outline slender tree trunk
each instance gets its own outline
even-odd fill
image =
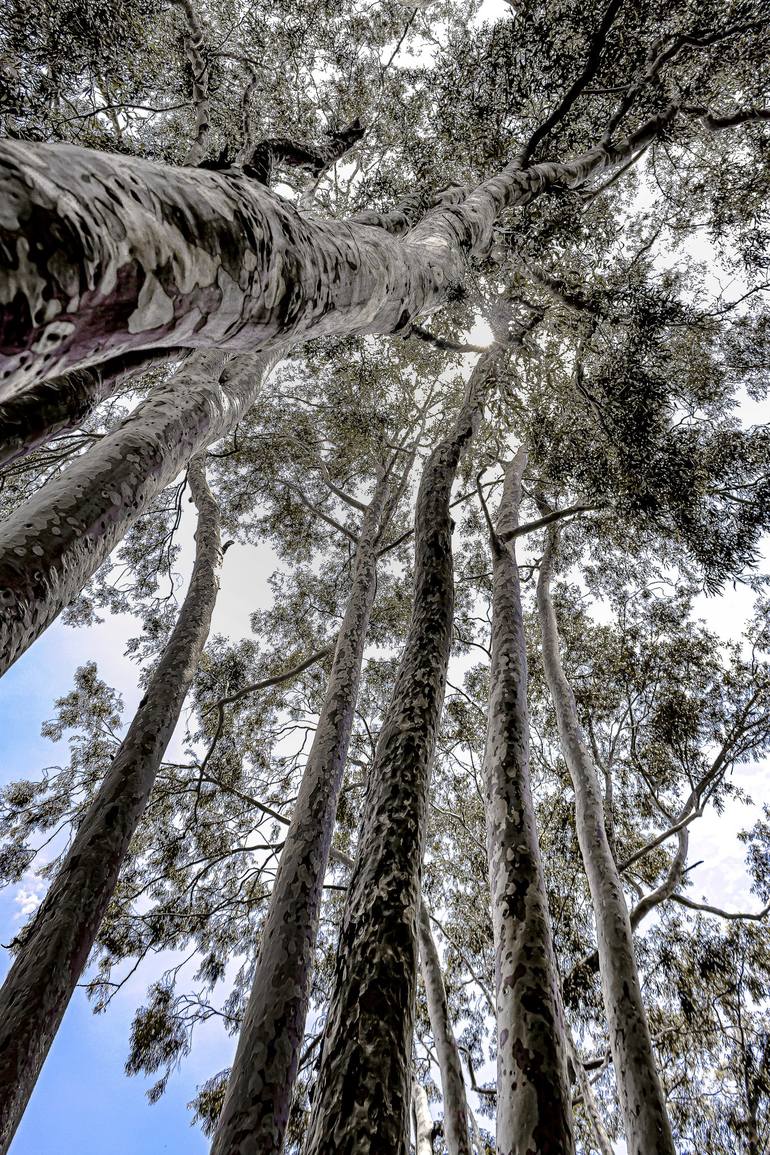
[[[614,1148],[605,1127],[597,1101],[590,1080],[576,1048],[568,1033],[567,1037],[568,1049],[585,1111],[593,1132],[597,1149],[600,1155],[614,1155]]]
[[[550,593],[550,581],[557,531],[552,528],[548,533],[538,584],[537,594],[546,680],[554,703],[561,746],[574,786],[577,835],[594,908],[600,971],[612,1053],[629,1155],[676,1155],[663,1093],[655,1062],[634,953],[631,924],[619,873],[606,835],[598,773],[589,752],[578,718],[574,695],[562,668],[558,627]]]
[[[35,386],[0,406],[0,467],[25,454],[56,435],[76,428],[100,402],[110,396],[120,384],[149,368],[157,366],[164,359],[156,353],[139,352],[120,357],[90,369],[78,370],[59,378]],[[167,360],[180,359],[188,355],[187,351],[170,349],[167,353]]]
[[[422,900],[420,904],[418,926],[419,953],[431,1027],[441,1078],[444,1109],[443,1129],[448,1155],[473,1155],[469,1134],[468,1110],[465,1084],[459,1051],[452,1027],[439,957],[431,929],[429,911]]]
[[[170,484],[191,456],[232,429],[257,396],[265,375],[279,357],[278,352],[260,357],[249,356],[236,358],[223,369],[223,354],[212,350],[189,359],[169,383],[154,390],[119,427],[76,460],[62,475],[44,486],[0,526],[0,673],[5,671],[76,596],[152,499]]]
[[[202,460],[191,462],[189,478],[198,513],[195,560],[190,584],[175,627],[129,729],[100,788],[84,816],[71,847],[31,925],[21,934],[21,945],[0,993],[0,1152],[6,1152],[97,935],[133,835],[147,803],[162,757],[174,730],[205,644],[218,589],[221,558],[218,506],[207,485]]]
[[[383,721],[364,805],[364,816],[340,934],[333,993],[328,1014],[307,1139],[305,1155],[407,1155],[410,1099],[410,1070],[417,962],[417,923],[430,771],[443,700],[453,617],[453,576],[449,500],[458,462],[481,420],[483,402],[496,377],[499,353],[496,347],[480,357],[451,435],[434,449],[423,472],[417,499],[415,539],[415,588],[411,622],[393,693]]]
[[[521,448],[507,469],[496,531],[492,533],[493,577],[491,683],[484,764],[487,840],[495,953],[497,1028],[497,1082],[496,1149],[500,1155],[570,1155],[574,1150],[571,1093],[567,1069],[567,1044],[530,781],[527,656],[514,538],[506,545],[499,539],[517,528],[522,478],[528,455]]]
[[[319,920],[323,881],[328,861],[340,786],[352,727],[365,640],[376,589],[377,541],[388,484],[388,476],[382,475],[364,517],[354,559],[351,592],[336,645],[327,692],[287,834],[261,940],[258,963],[226,1095],[212,1148],[212,1155],[278,1155],[281,1150],[290,1107],[307,1012],[312,962]]]
[[[183,168],[66,145],[0,141],[0,235],[11,258],[0,271],[0,398],[5,399],[36,382],[137,350],[179,347],[257,351],[276,339],[351,333],[391,333],[440,306],[464,276],[467,259],[486,254],[495,222],[505,208],[527,203],[555,184],[575,187],[629,157],[656,137],[679,111],[674,105],[620,142],[595,147],[565,163],[544,162],[523,169],[514,163],[473,190],[458,209],[434,209],[403,239],[362,221],[334,222],[303,218],[294,207],[236,169],[220,172]]]
[[[415,1155],[433,1155],[433,1122],[429,1107],[427,1094],[422,1084],[415,1077],[412,1084],[412,1102],[415,1137]]]

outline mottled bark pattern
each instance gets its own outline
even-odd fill
[[[377,537],[388,481],[383,477],[365,514],[354,559],[351,591],[336,645],[328,687],[284,845],[263,932],[257,967],[222,1112],[212,1147],[212,1155],[278,1155],[283,1144],[306,1019],[313,953],[317,934],[324,875],[327,867],[340,786],[352,727],[365,640],[376,588]]]
[[[526,452],[521,448],[506,471],[502,502],[492,546],[493,576],[491,683],[484,764],[486,823],[495,956],[497,1028],[497,1075],[496,1148],[500,1155],[570,1155],[574,1150],[570,1085],[567,1072],[567,1047],[531,788],[527,696],[528,678],[525,635],[514,540],[504,545],[500,538],[516,530]]]
[[[257,395],[264,376],[278,355],[237,358],[223,370],[224,355],[215,350],[193,356],[166,385],[157,388],[117,430],[102,439],[55,480],[46,485],[0,526],[0,673],[9,667],[77,594],[152,499],[172,482],[190,457],[232,428]]]
[[[550,579],[557,532],[552,528],[548,533],[537,589],[545,674],[555,709],[561,747],[574,786],[577,835],[589,886],[595,917],[599,963],[610,1043],[629,1155],[676,1155],[661,1084],[655,1062],[634,952],[631,925],[620,876],[607,839],[603,813],[603,802],[597,769],[589,752],[578,718],[574,695],[561,666],[559,631],[550,592]]]
[[[636,152],[667,126],[678,110],[673,106],[618,143],[596,147],[565,163],[545,162],[521,169],[514,163],[473,190],[457,208],[436,208],[402,239],[372,225],[305,219],[290,205],[236,169],[221,173],[189,168],[172,169],[156,162],[64,145],[0,141],[0,249],[6,254],[0,273],[0,400],[36,382],[135,350],[174,346],[253,351],[278,338],[353,333],[391,333],[442,304],[451,288],[463,280],[467,258],[486,254],[496,219],[505,208],[526,203],[555,184],[575,187]]]
[[[452,434],[433,451],[424,469],[417,498],[415,537],[415,582],[412,618],[392,697],[383,721],[364,806],[364,816],[341,929],[335,974],[305,1151],[309,1155],[407,1155],[410,1100],[410,1070],[417,962],[417,923],[430,772],[443,699],[453,617],[453,575],[449,499],[459,459],[481,419],[483,401],[494,380],[499,355],[495,349],[480,358]]]
[[[164,753],[176,725],[205,643],[218,590],[221,557],[218,507],[206,483],[203,465],[197,460],[190,467],[191,488],[199,512],[195,559],[190,585],[174,629],[135,716],[99,790],[83,818],[72,845],[31,925],[22,932],[20,949],[0,992],[0,1152],[6,1152],[96,937],[109,902],[132,837],[145,808]]]
[[[30,145],[4,141],[0,146],[0,245],[9,255],[0,274],[0,397],[7,397],[28,384],[134,350],[173,346],[255,351],[277,337],[353,332],[392,332],[405,324],[413,313],[439,303],[449,278],[460,280],[462,261],[443,244],[416,243],[407,245],[380,228],[303,219],[291,205],[236,169],[221,173],[189,168],[171,170],[162,164],[62,145]]]
[[[431,1029],[440,1072],[444,1110],[443,1121],[443,1133],[448,1155],[473,1155],[469,1133],[467,1096],[459,1051],[452,1027],[440,961],[431,929],[429,913],[425,903],[421,901],[418,924],[419,954]]]

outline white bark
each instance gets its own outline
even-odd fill
[[[575,1046],[568,1034],[568,1048],[585,1111],[591,1126],[599,1155],[614,1155],[614,1148],[605,1127],[592,1085]]]
[[[571,1155],[574,1149],[570,1086],[567,1071],[567,1044],[530,780],[527,655],[515,542],[526,452],[522,447],[507,468],[497,525],[492,537],[493,573],[491,682],[484,763],[486,826],[495,955],[497,1048],[496,1150],[502,1155]]]
[[[544,162],[521,170],[515,163],[477,187],[455,209],[436,208],[402,239],[368,223],[312,221],[237,169],[212,173],[63,145],[0,141],[0,224],[11,259],[0,271],[0,401],[37,382],[138,350],[178,347],[256,351],[277,340],[335,333],[392,333],[443,304],[449,291],[463,281],[467,260],[487,253],[495,222],[505,208],[527,203],[555,184],[574,187],[632,155],[670,123],[679,109],[673,105],[623,141],[595,147],[565,163]]]
[[[589,752],[578,718],[574,695],[562,668],[558,627],[550,593],[550,579],[557,531],[550,529],[548,535],[537,588],[545,676],[554,703],[561,746],[574,787],[577,835],[595,913],[599,964],[613,1060],[629,1155],[676,1155],[660,1079],[656,1067],[635,958],[630,920],[620,877],[608,843],[603,814],[603,802],[597,769]]]
[[[410,1099],[410,1063],[416,987],[418,909],[431,765],[444,694],[453,616],[453,579],[449,501],[459,459],[481,421],[484,400],[496,381],[500,352],[495,348],[482,355],[470,381],[467,396],[450,435],[435,448],[424,468],[417,500],[415,543],[415,589],[411,623],[389,706],[386,710],[369,780],[362,826],[340,934],[334,980],[305,1150],[306,1155],[407,1155]]]
[[[261,939],[258,962],[225,1099],[212,1147],[212,1155],[278,1155],[282,1149],[307,1013],[313,955],[320,914],[323,881],[329,857],[335,815],[355,709],[364,645],[376,588],[377,542],[388,485],[383,475],[362,521],[353,567],[351,590],[335,649],[328,687],[287,834]]]
[[[415,1155],[433,1155],[433,1121],[431,1116],[427,1094],[422,1084],[415,1078],[412,1085],[412,1102],[415,1136]]]

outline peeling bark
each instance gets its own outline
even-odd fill
[[[0,672],[4,672],[75,597],[143,510],[174,478],[194,454],[230,431],[257,396],[265,375],[278,359],[278,352],[264,356],[236,358],[224,368],[224,355],[212,350],[190,359],[168,383],[156,389],[120,426],[72,464],[62,475],[44,486],[0,526]]]
[[[337,804],[354,715],[365,640],[376,589],[377,541],[388,485],[384,474],[365,513],[354,558],[351,591],[335,649],[328,687],[284,845],[261,940],[257,967],[224,1103],[213,1144],[212,1155],[280,1155],[295,1082],[308,1005],[312,962],[320,913],[323,881],[329,857]]]
[[[673,105],[621,142],[594,147],[568,163],[545,162],[522,169],[515,162],[477,187],[453,209],[435,208],[401,239],[372,224],[309,219],[237,169],[221,173],[189,168],[172,169],[159,163],[66,145],[8,141],[0,142],[0,249],[5,255],[0,276],[0,398],[5,399],[36,382],[141,349],[217,347],[238,352],[255,351],[286,337],[396,332],[443,303],[451,289],[463,281],[467,259],[483,256],[491,245],[493,226],[504,209],[526,203],[555,185],[575,187],[631,155],[669,124],[679,109]]]
[[[390,704],[386,711],[370,776],[363,821],[340,934],[335,973],[305,1151],[309,1155],[407,1155],[410,1099],[410,1065],[416,984],[418,909],[431,765],[443,700],[453,617],[453,575],[449,502],[458,462],[481,420],[484,401],[496,378],[500,353],[496,347],[480,357],[451,435],[434,449],[424,468],[417,499],[415,543],[415,581],[412,617]]]
[[[439,957],[431,929],[429,911],[421,900],[418,923],[419,953],[431,1027],[440,1073],[444,1106],[443,1129],[448,1155],[473,1155],[469,1134],[467,1097],[459,1051],[452,1027]]]
[[[218,590],[221,555],[218,506],[208,487],[201,460],[191,462],[189,478],[198,513],[195,560],[190,583],[174,629],[128,731],[99,790],[85,814],[73,842],[43,902],[29,927],[23,930],[17,955],[0,992],[0,1151],[5,1155],[73,992],[83,970],[112,895],[132,837],[145,808],[164,753],[176,725],[206,641]]]
[[[561,665],[559,632],[550,592],[550,580],[557,530],[549,529],[537,587],[545,676],[554,703],[561,746],[574,787],[577,835],[595,913],[599,965],[609,1030],[609,1037],[629,1155],[676,1155],[663,1093],[653,1053],[634,952],[631,924],[620,877],[606,834],[599,777],[577,717],[575,698]]]
[[[567,1044],[550,925],[550,919],[530,783],[526,645],[515,544],[522,477],[528,456],[521,448],[507,468],[499,516],[493,539],[492,665],[487,731],[483,768],[495,962],[497,1027],[497,1086],[496,1149],[500,1155],[570,1155],[574,1150],[571,1093],[567,1070]]]

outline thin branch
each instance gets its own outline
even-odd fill
[[[435,335],[421,325],[413,324],[406,333],[407,337],[416,337],[440,350],[461,353],[484,353],[488,347],[471,344],[460,343]]]
[[[760,912],[729,912],[709,904],[699,903],[680,894],[674,894],[670,896],[673,901],[690,909],[707,912],[727,920],[763,920],[770,912],[770,902]]]
[[[521,167],[527,167],[539,143],[549,135],[561,120],[565,117],[596,74],[598,69],[608,33],[624,0],[610,0],[598,28],[591,39],[589,48],[588,57],[581,73],[569,88],[556,108],[537,130],[532,135],[520,156]]]

